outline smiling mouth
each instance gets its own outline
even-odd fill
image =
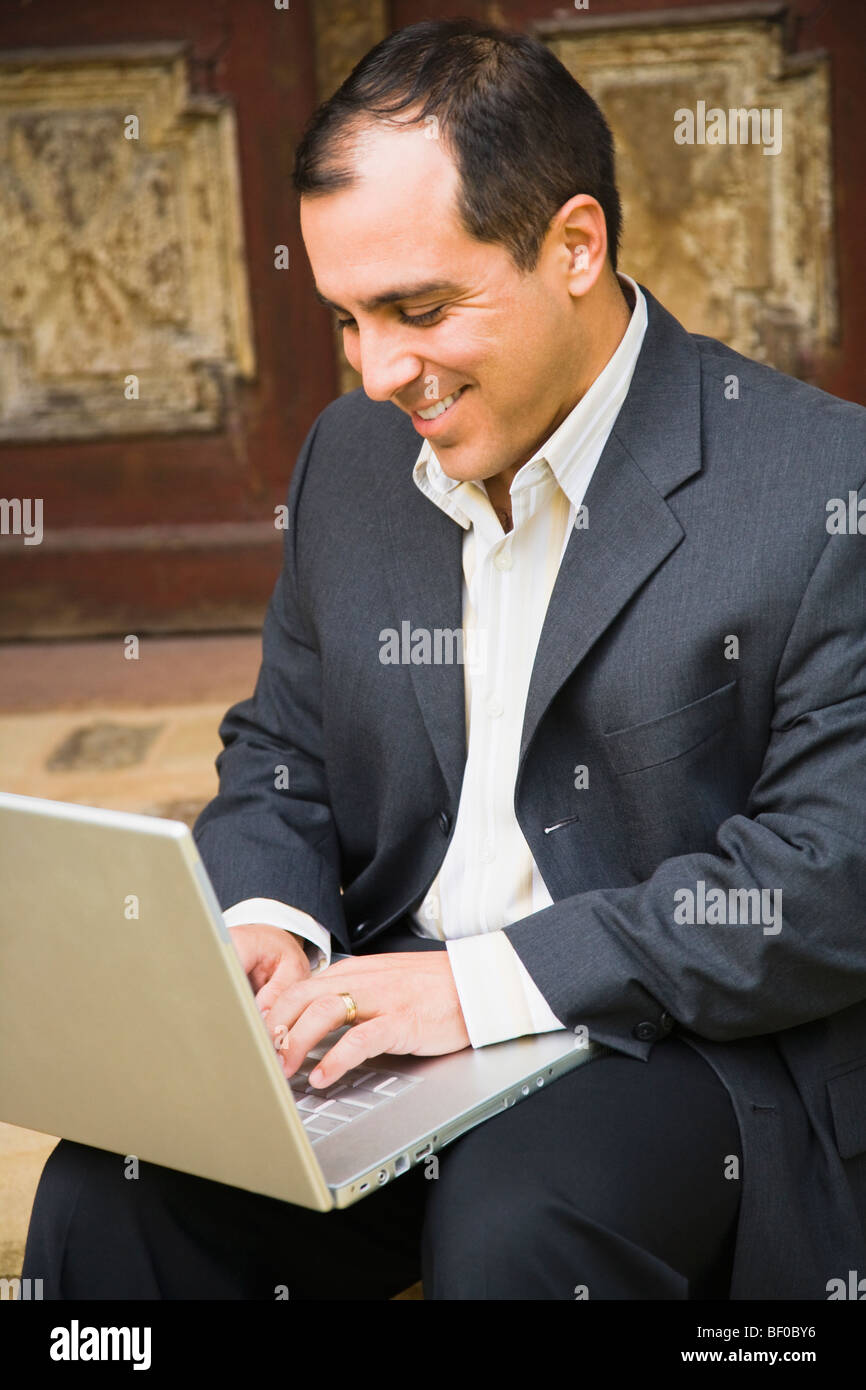
[[[455,392],[422,411],[420,410],[415,412],[420,418],[426,421],[434,420],[446,412],[456,401],[467,387],[463,386]]]

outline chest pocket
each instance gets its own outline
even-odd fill
[[[615,773],[622,775],[658,765],[681,756],[705,741],[734,720],[736,711],[735,694],[737,683],[735,679],[695,701],[648,721],[603,734],[605,748]]]

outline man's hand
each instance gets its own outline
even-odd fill
[[[324,1056],[309,1079],[314,1086],[326,1087],[339,1079],[348,1070],[381,1053],[436,1055],[463,1050],[470,1042],[447,952],[387,953],[343,960],[307,979],[289,984],[273,1002],[267,1022],[287,1077],[292,1076],[311,1049],[329,1032],[345,1025],[347,1009],[341,993],[349,993],[357,1006],[356,1022]]]
[[[228,929],[250,984],[256,992],[256,1003],[265,1018],[276,998],[289,986],[310,976],[310,966],[301,938],[281,928],[263,924],[242,924]]]

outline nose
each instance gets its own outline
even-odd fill
[[[364,391],[373,401],[390,401],[420,376],[423,369],[423,360],[409,345],[399,325],[377,325],[359,328],[352,342],[345,340],[345,349],[348,360],[362,378]]]

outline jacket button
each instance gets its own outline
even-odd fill
[[[350,927],[352,938],[358,939],[367,933],[368,928],[372,925],[370,919],[366,919]]]
[[[657,1025],[649,1021],[642,1021],[633,1028],[633,1036],[638,1040],[644,1042],[654,1041],[658,1033]]]
[[[670,1013],[666,1009],[662,1014],[659,1021],[659,1026],[664,1033],[669,1033],[675,1027],[675,1021]]]
[[[441,830],[444,835],[448,834],[450,830],[452,822],[452,818],[449,812],[445,810],[440,812],[439,819],[439,825]]]

